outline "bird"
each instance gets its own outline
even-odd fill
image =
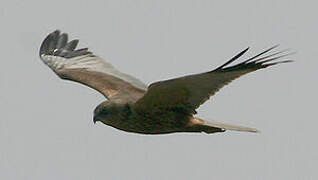
[[[233,62],[237,60],[250,49],[248,47],[223,64],[211,71],[155,82],[148,86],[136,78],[118,70],[112,65],[90,51],[86,48],[77,49],[78,39],[68,41],[68,33],[63,33],[59,30],[55,30],[44,39],[40,47],[39,54],[41,60],[61,79],[73,81],[83,84],[100,92],[106,99],[94,109],[93,124],[99,122],[125,132],[152,135],[175,133],[204,133],[208,134],[224,132],[227,130],[251,132],[255,133],[260,131],[254,128],[223,123],[212,120],[205,120],[196,116],[197,112],[196,109],[227,84],[243,75],[262,69],[279,64],[292,62],[292,60],[278,60],[291,54],[287,49],[271,53],[279,45],[276,45],[258,54],[247,59],[232,65]]]

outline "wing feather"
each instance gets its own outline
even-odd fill
[[[192,75],[182,77],[154,83],[150,85],[147,92],[136,104],[136,110],[146,110],[145,107],[162,108],[181,107],[185,109],[188,113],[195,114],[195,109],[196,109],[224,86],[228,84],[235,79],[245,74],[277,64],[291,62],[290,60],[280,61],[273,61],[291,54],[293,53],[281,54],[286,52],[286,50],[275,53],[262,57],[261,56],[277,47],[276,45],[238,64],[231,66],[228,65],[243,55],[249,48],[244,50],[216,69],[208,72]],[[158,97],[156,101],[152,99],[157,97]]]
[[[108,99],[123,102],[121,103],[135,101],[144,95],[147,88],[147,86],[139,80],[127,74],[120,72],[109,63],[88,51],[88,48],[76,49],[79,41],[76,39],[68,42],[68,36],[66,33],[60,34],[60,30],[56,30],[45,38],[40,48],[40,59],[53,70],[60,78],[75,81],[83,84],[95,89],[104,95]]]

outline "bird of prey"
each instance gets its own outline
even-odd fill
[[[254,71],[272,66],[277,64],[290,62],[292,60],[274,61],[287,55],[284,50],[270,54],[267,53],[277,47],[277,45],[266,50],[254,56],[234,65],[229,65],[243,55],[250,48],[247,48],[216,69],[206,72],[153,83],[147,86],[139,80],[114,68],[110,63],[95,55],[86,48],[80,49],[76,49],[79,40],[68,41],[68,35],[57,30],[47,36],[41,45],[39,54],[42,61],[48,66],[62,79],[74,81],[88,86],[98,91],[105,96],[107,100],[101,103],[95,108],[93,122],[95,123],[98,121],[123,131],[144,134],[162,134],[180,132],[197,132],[212,133],[223,132],[227,130],[231,130],[253,132],[258,132],[257,129],[205,120],[195,116],[197,108],[206,101],[220,89],[235,79],[243,75]]]

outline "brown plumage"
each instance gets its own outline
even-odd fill
[[[203,132],[208,133],[223,132],[226,130],[232,130],[253,132],[257,132],[256,129],[245,127],[226,124],[213,121],[207,121],[194,116],[197,108],[224,86],[233,80],[245,74],[281,63],[291,62],[290,60],[280,61],[274,61],[290,54],[281,51],[268,55],[264,55],[278,46],[272,47],[257,55],[235,65],[229,66],[229,65],[243,55],[248,49],[244,50],[221,66],[211,71],[153,83],[148,87],[136,78],[121,72],[116,69],[110,64],[89,52],[87,48],[75,50],[79,40],[68,41],[68,34],[62,34],[57,30],[46,37],[41,46],[40,51],[40,57],[44,63],[50,67],[60,78],[75,81],[86,85],[102,93],[108,100],[97,106],[94,112],[94,123],[98,121],[124,131],[146,134],[160,134],[178,132]]]

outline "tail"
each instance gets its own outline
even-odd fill
[[[258,129],[252,128],[241,126],[234,125],[218,122],[209,120],[209,121],[204,120],[204,124],[203,125],[214,127],[215,127],[226,130],[240,131],[256,133],[257,133],[261,132],[257,130]]]

